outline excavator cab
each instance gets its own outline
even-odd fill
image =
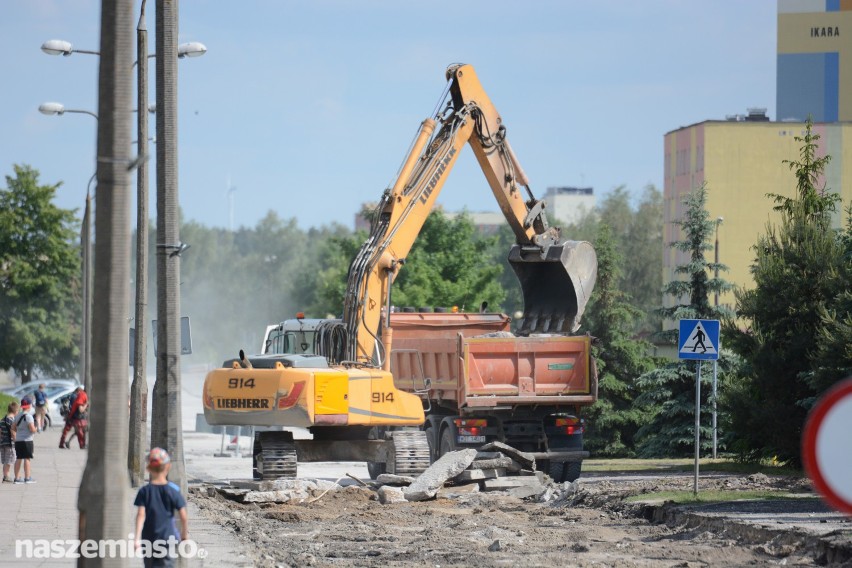
[[[579,328],[580,320],[595,284],[597,268],[596,254],[591,244],[584,241],[565,241],[541,247],[515,244],[510,250],[508,260],[520,283],[524,301],[524,311],[516,333],[522,336],[539,333],[571,333]]]

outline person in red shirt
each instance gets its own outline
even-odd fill
[[[72,398],[72,403],[68,413],[65,418],[66,422],[60,438],[59,448],[70,449],[66,437],[73,426],[75,430],[80,448],[83,449],[86,447],[85,437],[87,425],[88,397],[82,386],[78,386]]]

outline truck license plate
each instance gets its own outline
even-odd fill
[[[458,435],[458,443],[483,443],[486,441],[486,437],[483,435],[479,436],[467,435]]]

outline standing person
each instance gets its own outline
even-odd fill
[[[42,432],[45,427],[45,416],[48,409],[48,400],[45,391],[45,384],[39,384],[38,389],[34,391],[35,411],[36,424],[38,432]]]
[[[88,398],[83,386],[78,386],[71,398],[71,404],[68,413],[65,417],[65,426],[60,437],[59,448],[64,449],[71,449],[66,441],[66,437],[73,426],[81,449],[85,449],[85,439],[87,423]]]
[[[16,462],[16,457],[14,445],[15,437],[14,428],[15,416],[18,410],[18,403],[13,401],[8,404],[7,413],[0,422],[0,463],[2,463],[3,475],[3,482],[11,482],[14,480],[10,475],[12,465]]]
[[[170,467],[170,458],[167,452],[160,448],[152,448],[147,459],[147,469],[150,475],[149,484],[142,487],[138,492],[134,504],[137,508],[135,539],[137,549],[141,548],[144,540],[146,549],[142,552],[145,556],[144,564],[146,568],[159,567],[172,568],[175,561],[174,546],[180,541],[188,539],[188,520],[185,500],[176,485],[169,482],[167,478]],[[155,558],[150,553],[166,546],[168,542],[174,543],[168,556],[161,558]],[[180,519],[181,528],[179,534],[175,522],[175,511]]]
[[[31,476],[31,461],[33,457],[33,438],[36,431],[35,421],[31,413],[32,409],[30,399],[25,397],[21,402],[21,412],[16,419],[14,424],[15,438],[15,447],[16,459],[14,467],[15,478],[13,482],[17,484],[24,483],[35,483],[35,481]],[[23,463],[24,477],[20,477],[21,466]]]

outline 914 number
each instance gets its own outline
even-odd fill
[[[393,392],[385,393],[378,392],[374,392],[372,395],[372,402],[375,403],[394,402],[394,396]]]
[[[228,381],[228,388],[236,389],[237,388],[255,388],[255,378],[249,378],[247,379],[243,378],[230,378]]]

